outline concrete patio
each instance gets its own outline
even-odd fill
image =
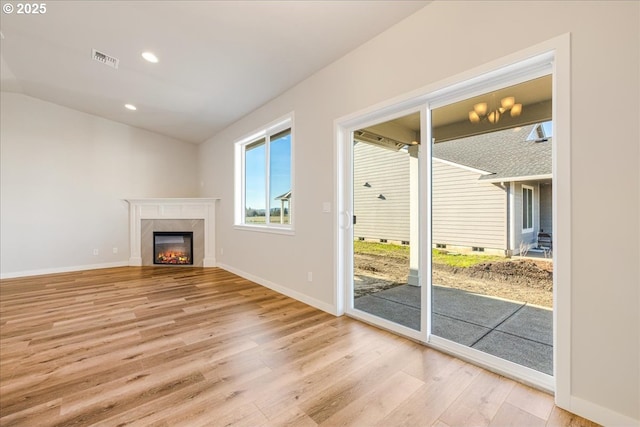
[[[433,297],[433,334],[505,359],[553,376],[553,326],[552,311],[523,303],[509,301],[467,292],[461,290],[434,285],[432,293]],[[355,308],[416,330],[420,328],[420,287],[403,285],[364,296],[355,299]]]

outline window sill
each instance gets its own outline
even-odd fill
[[[258,225],[235,224],[233,229],[240,230],[258,232],[274,234],[291,235],[295,235],[295,230],[292,228],[288,228],[268,226]]]

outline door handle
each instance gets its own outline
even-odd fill
[[[346,230],[348,230],[352,228],[353,222],[352,222],[354,217],[353,217],[351,212],[346,210],[344,211],[345,219],[345,224],[343,228]]]

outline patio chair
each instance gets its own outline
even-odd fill
[[[539,231],[537,238],[537,246],[538,248],[551,250],[552,248],[552,237],[550,233],[546,233],[542,230]]]

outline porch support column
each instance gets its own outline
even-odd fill
[[[516,235],[515,231],[516,223],[516,219],[515,212],[516,214],[515,203],[515,182],[507,182],[508,188],[508,225],[507,223],[509,240],[508,245],[507,252],[509,256],[517,255],[516,252]]]
[[[284,209],[285,203],[284,199],[285,198],[281,199],[281,205],[280,220],[280,224],[284,224]]]
[[[419,273],[419,184],[419,177],[418,170],[419,166],[418,157],[418,145],[409,146],[409,161],[410,177],[409,181],[410,203],[410,262],[408,280],[408,285],[420,286]]]

